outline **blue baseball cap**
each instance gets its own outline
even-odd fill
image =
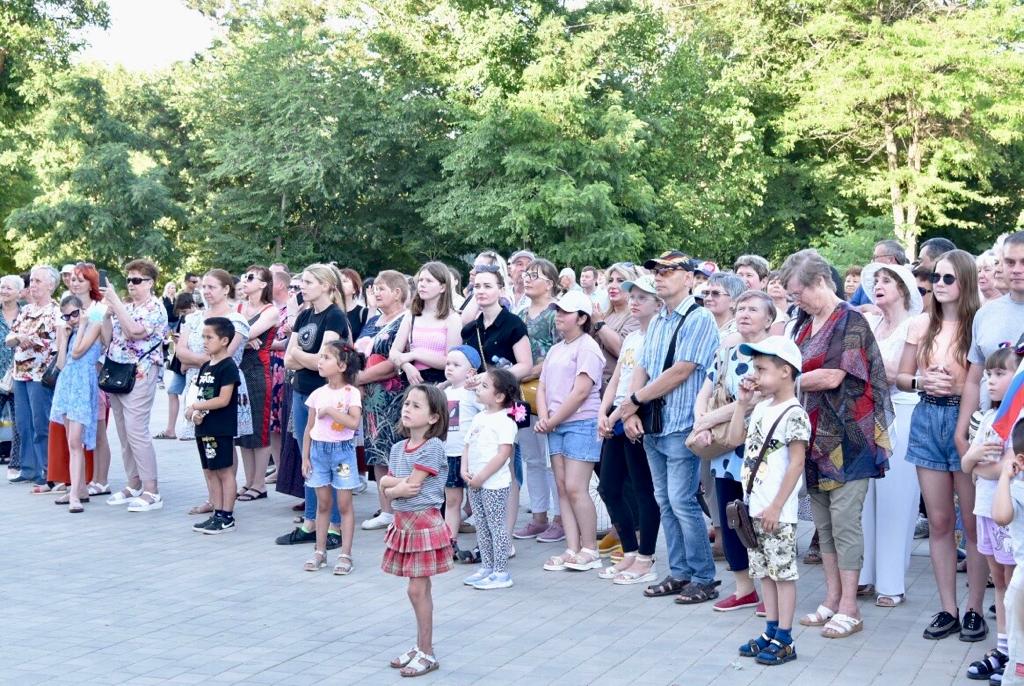
[[[473,368],[478,369],[481,367],[482,362],[479,352],[474,348],[468,345],[462,345],[452,348],[450,352],[461,352],[469,362]]]

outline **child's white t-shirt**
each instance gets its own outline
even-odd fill
[[[496,412],[481,411],[473,419],[471,427],[465,439],[466,443],[469,447],[468,456],[468,471],[474,474],[483,469],[495,456],[502,445],[513,445],[518,429],[517,425],[503,409]],[[484,482],[483,489],[497,489],[509,487],[511,483],[510,470],[503,466]]]
[[[978,476],[975,482],[975,503],[973,514],[977,516],[992,517],[992,510],[995,493],[998,480],[988,479]],[[991,409],[984,412],[978,429],[972,441],[972,446],[984,444],[993,437],[999,438],[991,429],[996,415],[996,409]]]
[[[757,471],[748,503],[751,516],[756,517],[773,502],[781,487],[790,462],[788,445],[796,441],[809,442],[811,431],[809,417],[797,399],[793,398],[777,405],[770,399],[762,401],[755,406],[749,419],[741,478],[741,483],[745,489],[749,478],[750,470],[754,465],[768,431],[782,412],[794,406],[776,428],[765,456]],[[803,481],[802,474],[781,510],[779,522],[797,524],[799,494]]]
[[[322,386],[313,391],[304,403],[315,416],[318,409],[330,407],[345,411],[352,407],[361,407],[361,392],[354,386],[347,384],[338,389],[332,389],[327,385]],[[311,439],[323,442],[339,442],[351,440],[355,434],[355,430],[347,427],[326,415],[315,419],[310,435]]]
[[[1020,568],[1024,563],[1024,480],[1016,478],[1010,481],[1010,493],[1014,511],[1013,519],[1008,527],[1012,544],[1012,550],[1016,565]]]
[[[456,388],[448,386],[445,390],[448,405],[449,419],[449,425],[446,443],[446,456],[461,456],[464,448],[465,436],[469,429],[475,416],[485,408],[477,400],[476,392],[465,388]]]

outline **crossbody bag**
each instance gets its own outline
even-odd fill
[[[139,361],[146,357],[162,345],[164,341],[160,340],[143,354],[133,363],[114,362],[109,356],[106,357],[98,377],[98,387],[107,393],[118,394],[130,394],[134,388]]]
[[[663,414],[666,403],[665,395],[646,402],[638,408],[637,414],[640,418],[645,434],[653,435],[662,434],[664,423]],[[665,372],[673,366],[677,339],[680,332],[689,314],[699,307],[695,302],[686,310],[674,331],[663,365],[661,373]]]

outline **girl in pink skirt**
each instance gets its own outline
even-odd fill
[[[403,677],[420,676],[438,669],[439,664],[433,654],[431,576],[449,571],[453,567],[451,541],[452,533],[446,525],[439,509],[444,501],[444,488],[447,477],[447,461],[444,442],[448,427],[447,396],[434,386],[421,384],[409,388],[403,399],[399,427],[406,439],[392,446],[388,473],[378,484],[393,506],[395,518],[386,533],[382,568],[386,573],[409,578],[408,594],[417,620],[417,645],[390,662],[391,667],[400,669]]]

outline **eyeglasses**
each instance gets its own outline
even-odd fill
[[[262,280],[259,275],[252,273],[247,273],[243,278],[245,281],[250,282],[258,280]]]
[[[135,285],[139,285],[147,281],[151,281],[150,277],[129,277],[125,279],[127,284]]]
[[[542,274],[538,272],[528,272],[523,274],[524,281],[542,280],[551,280]]]
[[[922,297],[932,292],[931,289],[923,288],[925,287],[918,286],[917,289],[919,293]]]
[[[79,317],[80,315],[80,309],[76,309],[71,312],[66,314],[62,314],[61,318],[66,322]]]
[[[880,254],[872,256],[872,261],[879,262],[883,260],[895,260],[896,256],[892,254]]]
[[[680,265],[673,266],[659,266],[655,267],[651,270],[655,276],[663,276],[679,270],[683,270],[686,268]]]
[[[710,297],[711,298],[724,297],[730,295],[726,292],[717,290],[705,290],[703,293],[703,297],[706,298]]]
[[[946,274],[942,275],[933,272],[929,275],[929,279],[932,284],[938,284],[940,281],[946,285],[953,285],[956,281],[956,276],[952,274]]]

